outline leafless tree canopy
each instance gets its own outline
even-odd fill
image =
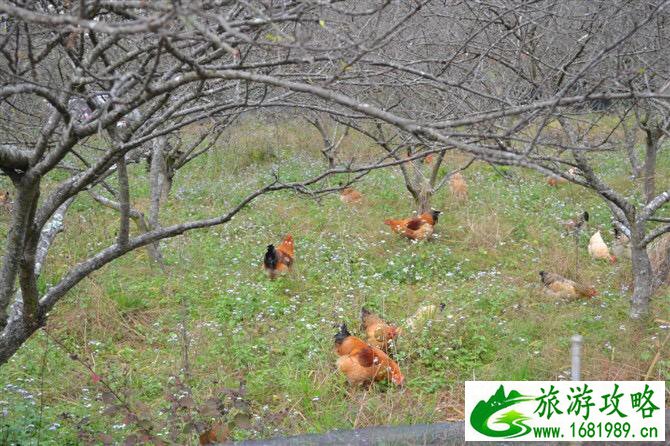
[[[631,237],[635,283],[631,316],[645,314],[655,283],[646,247],[670,229],[670,219],[662,213],[670,192],[655,190],[656,158],[669,131],[670,74],[668,70],[668,0],[529,1],[495,0],[474,2],[449,0],[347,1],[246,1],[0,0],[0,169],[14,183],[14,205],[0,273],[0,362],[5,362],[44,321],[49,311],[69,290],[90,273],[132,250],[153,245],[155,259],[161,259],[155,242],[194,229],[224,224],[258,195],[285,188],[312,193],[327,192],[320,181],[333,173],[358,172],[398,165],[435,152],[440,163],[446,150],[460,150],[479,160],[534,169],[544,174],[560,176],[597,193],[610,207],[614,221]],[[162,227],[159,220],[160,202],[166,198],[175,171],[208,149],[237,117],[252,110],[258,113],[328,115],[341,125],[369,134],[381,147],[374,163],[330,163],[319,176],[290,184],[277,179],[211,218]],[[90,193],[100,204],[119,211],[118,237],[106,248],[77,264],[42,294],[36,285],[41,265],[72,201],[81,193]],[[127,166],[151,156],[152,210],[148,219],[130,206]],[[606,184],[597,162],[604,156],[621,156],[644,187],[643,199]],[[180,130],[194,123],[206,128],[194,144],[179,142]],[[67,178],[46,189],[44,180],[57,170]],[[645,134],[646,151],[639,155],[634,147],[638,130]],[[600,122],[616,120],[613,132],[597,132]],[[444,184],[435,171],[428,184],[432,191]],[[139,232],[131,230],[130,220],[136,221]]]

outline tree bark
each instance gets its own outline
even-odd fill
[[[35,211],[36,201],[39,194],[39,186],[23,177],[19,183],[13,210],[13,218],[7,239],[0,277],[0,330],[4,329],[7,320],[9,307],[14,296],[16,281],[20,271],[20,267],[24,259],[24,252],[26,240],[31,229]]]
[[[120,224],[118,238],[118,244],[123,246],[128,243],[130,232],[130,207],[129,184],[125,155],[117,162],[117,172],[119,184],[119,198]]]
[[[327,118],[323,115],[312,118],[306,118],[308,122],[316,128],[322,137],[323,145],[321,152],[328,162],[328,169],[334,169],[337,165],[337,155],[340,147],[345,137],[348,135],[349,127],[346,127],[343,132],[342,131],[338,138],[338,124],[335,124],[332,133],[332,137],[329,133],[329,127],[327,124]]]
[[[159,137],[154,140],[151,162],[150,173],[150,206],[148,220],[149,226],[152,231],[160,228],[160,207],[167,201],[172,183],[172,176],[168,170],[168,166],[167,153],[168,145],[166,137]],[[163,268],[164,264],[159,242],[154,242],[149,249],[151,257]]]
[[[173,176],[174,172],[170,169],[170,164],[166,163],[166,170],[162,173],[163,180],[161,184],[160,193],[160,201],[161,205],[165,203],[169,198],[172,186],[173,180]]]
[[[646,150],[644,166],[644,193],[646,202],[648,203],[655,197],[656,183],[656,164],[659,138],[662,134],[658,128],[650,128],[645,129],[646,137]]]
[[[164,203],[167,194],[166,189],[168,186],[167,164],[165,154],[165,150],[167,143],[167,138],[163,137],[157,137],[154,141],[151,164],[150,175],[150,189],[151,191],[149,217],[149,224],[152,229],[159,228],[159,218],[160,206]]]
[[[24,300],[20,290],[16,292],[14,303],[11,306],[6,328],[0,334],[0,364],[4,364],[39,327],[45,320],[42,314],[35,318],[37,323],[31,319],[26,319],[25,315]],[[70,198],[62,205],[57,210],[51,218],[45,225],[41,232],[35,255],[34,272],[36,279],[40,275],[50,247],[54,239],[64,229],[64,216],[74,199]]]
[[[129,210],[129,216],[135,223],[139,231],[144,234],[150,231],[150,229],[146,221],[143,213],[131,207]],[[121,204],[96,193],[93,191],[89,191],[89,194],[99,203],[117,211],[121,211]],[[163,270],[165,265],[164,265],[161,253],[156,243],[147,244],[147,250],[151,259],[159,265]]]
[[[41,237],[41,230],[35,227],[34,221],[35,214],[40,193],[39,186],[39,182],[30,185],[27,189],[30,193],[32,205],[28,217],[29,225],[28,225],[22,254],[20,262],[19,278],[19,282],[23,299],[23,311],[24,317],[28,326],[35,326],[38,322],[38,305],[39,293],[37,285],[37,274],[35,268],[38,245]]]
[[[419,195],[418,205],[420,213],[425,213],[431,211],[431,204],[433,193],[432,187],[428,184],[424,183],[421,188]]]
[[[37,327],[32,328],[27,325],[24,318],[18,318],[9,321],[0,340],[0,364],[6,363],[37,329]]]
[[[629,125],[624,122],[622,124],[624,132],[624,142],[628,157],[631,167],[631,172],[634,179],[638,179],[640,177],[642,168],[641,167],[637,152],[636,151],[636,136],[635,129],[630,127]]]
[[[630,316],[633,319],[638,319],[644,317],[649,314],[650,301],[654,291],[653,281],[654,282],[652,267],[646,247],[640,243],[644,238],[644,231],[637,223],[631,230],[631,243],[632,265],[634,284],[633,294],[631,299]]]

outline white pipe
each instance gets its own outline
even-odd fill
[[[571,357],[571,380],[576,381],[580,381],[581,369],[581,346],[583,341],[583,337],[577,334],[572,336]]]

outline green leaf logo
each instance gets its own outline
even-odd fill
[[[532,418],[514,410],[510,410],[504,413],[497,418],[493,419],[494,415],[518,403],[535,400],[534,397],[521,395],[518,391],[512,389],[507,397],[502,384],[495,393],[490,397],[488,401],[481,400],[475,407],[470,416],[470,422],[474,429],[486,436],[498,438],[515,438],[528,434],[532,429],[523,422]],[[507,425],[509,427],[504,430],[493,430],[487,425],[491,419],[497,424]]]

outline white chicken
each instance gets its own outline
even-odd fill
[[[607,260],[611,263],[615,263],[617,259],[614,255],[610,254],[608,246],[605,243],[599,230],[594,233],[590,239],[588,247],[588,251],[590,255],[593,259],[600,260]]]
[[[446,305],[442,302],[439,306],[433,304],[420,306],[415,313],[405,321],[405,325],[411,333],[412,332],[423,326],[428,319],[433,317],[439,311],[443,311]]]

